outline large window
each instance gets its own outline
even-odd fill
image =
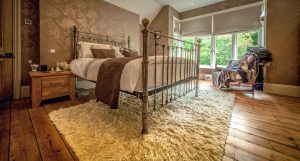
[[[216,54],[216,62],[217,66],[223,66],[227,65],[229,60],[232,59],[232,34],[228,34],[226,35],[222,35],[216,36],[216,50],[215,48]]]
[[[250,32],[245,32],[237,33],[237,46],[238,58],[242,58],[240,57],[244,56],[245,52],[246,52],[248,47],[251,47],[258,46],[258,43],[259,35],[257,31],[248,31]]]
[[[195,42],[196,39],[200,38],[201,40],[200,61],[200,65],[213,67],[218,66],[224,67],[224,66],[228,65],[229,60],[234,59],[238,59],[242,57],[246,52],[248,47],[253,47],[262,45],[262,36],[260,31],[246,31],[244,32],[227,34],[223,35],[204,36],[196,37],[187,37],[183,38],[184,41],[189,42]],[[183,47],[190,49],[193,47],[190,43],[182,43]]]
[[[200,65],[204,65],[208,66],[211,65],[211,49],[212,51],[211,46],[211,36],[202,36],[204,37],[200,37],[201,41],[200,56]]]

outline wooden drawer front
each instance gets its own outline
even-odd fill
[[[69,95],[69,85],[65,85],[67,86],[61,86],[42,88],[42,98],[44,99],[58,97],[66,95]]]
[[[61,77],[47,77],[42,79],[42,86],[43,88],[48,87],[64,86],[69,85],[70,79],[70,77],[63,76]]]

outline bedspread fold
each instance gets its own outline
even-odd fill
[[[120,89],[120,83],[122,72],[126,64],[132,60],[139,58],[140,57],[121,57],[123,58],[119,58],[109,59],[102,63],[100,67],[99,67],[97,79],[96,84],[95,93],[97,100],[102,102],[110,106],[111,109],[116,109],[118,108]]]

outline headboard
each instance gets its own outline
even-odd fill
[[[130,39],[129,35],[126,41],[126,38],[114,37],[109,36],[105,35],[99,35],[99,34],[83,32],[78,30],[76,26],[74,26],[73,33],[73,51],[75,60],[77,57],[78,59],[78,50],[77,52],[78,46],[78,42],[82,41],[85,42],[89,42],[103,44],[108,44],[120,47],[123,47],[130,48]]]

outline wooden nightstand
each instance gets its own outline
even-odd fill
[[[52,72],[48,73],[38,72],[29,72],[29,74],[31,78],[31,99],[32,107],[39,107],[42,100],[44,100],[69,95],[71,99],[75,99],[75,76],[69,71],[64,71],[62,72]]]

